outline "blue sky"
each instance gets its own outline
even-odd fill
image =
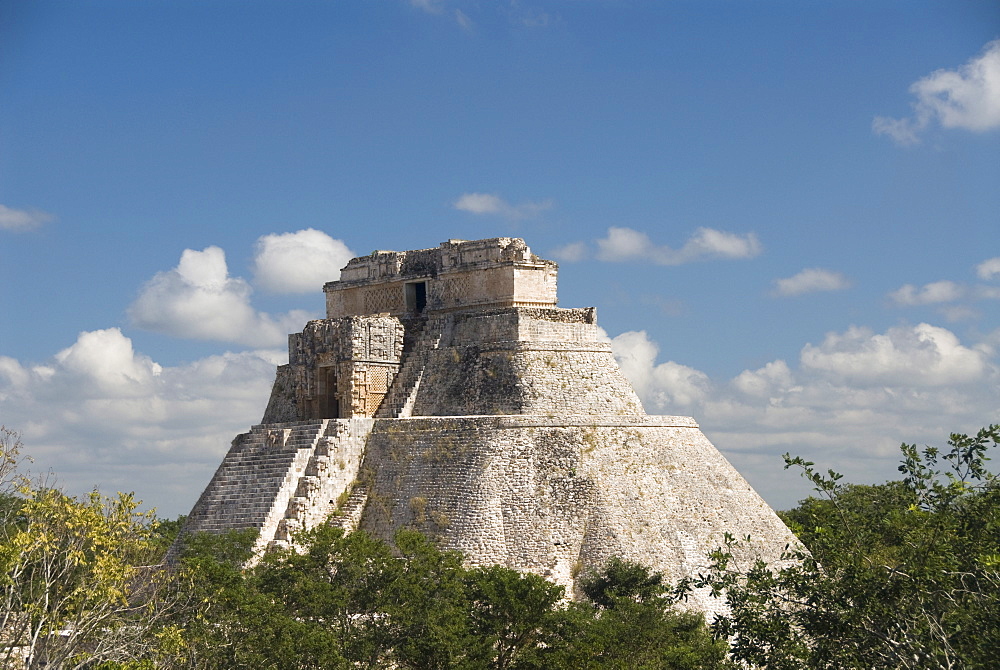
[[[690,415],[774,507],[789,507],[809,489],[781,466],[780,454],[790,450],[862,482],[892,478],[900,441],[929,443],[1000,420],[1000,5],[995,2],[700,2],[399,0],[323,2],[1,2],[0,16],[0,423],[21,431],[36,473],[51,469],[68,490],[132,490],[167,516],[187,512],[236,434],[260,420],[286,334],[322,312],[322,281],[334,279],[345,258],[377,249],[427,248],[450,238],[524,237],[535,253],[560,262],[560,305],[593,306],[649,413]]]

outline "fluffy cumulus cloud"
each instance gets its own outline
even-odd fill
[[[985,131],[1000,128],[1000,39],[986,45],[981,54],[956,70],[938,70],[912,84],[909,90],[916,98],[913,104],[914,112],[912,116],[899,119],[878,116],[873,120],[873,130],[878,134],[886,134],[901,145],[919,143],[920,134],[935,122],[946,128],[958,128],[973,131]]]
[[[763,368],[755,370],[745,370],[732,380],[732,385],[742,393],[750,397],[769,397],[777,393],[784,392],[794,386],[794,378],[791,370],[785,361],[780,360],[767,363]]]
[[[807,268],[791,277],[775,280],[774,294],[781,297],[794,296],[815,292],[843,290],[850,287],[850,281],[840,273],[820,268]]]
[[[995,257],[984,261],[976,266],[976,272],[978,277],[986,282],[995,279],[1000,278],[1000,257]]]
[[[997,333],[976,344],[964,343],[950,330],[927,324],[891,328],[881,334],[862,327],[829,334],[818,344],[805,344],[797,361],[774,360],[759,368],[745,370],[730,379],[712,379],[700,371],[672,361],[657,362],[657,345],[643,332],[622,333],[611,341],[617,359],[650,413],[693,415],[706,433],[758,490],[768,491],[771,504],[787,508],[810,492],[807,484],[793,474],[782,472],[780,454],[790,452],[845,473],[850,481],[883,481],[897,476],[899,443],[942,444],[951,432],[970,432],[1000,418],[1000,378],[996,349],[1000,337]]]
[[[325,283],[339,278],[339,271],[355,255],[342,240],[335,239],[323,232],[311,228],[289,233],[264,235],[258,239],[253,264],[254,282],[256,286],[267,292],[280,294],[318,292]]]
[[[942,280],[928,283],[920,287],[912,284],[905,284],[887,295],[896,305],[907,307],[932,305],[937,307],[937,311],[953,322],[979,318],[981,314],[973,305],[976,301],[1000,299],[1000,287],[992,284],[969,284],[946,280]],[[975,268],[976,275],[986,282],[991,282],[1000,276],[1000,258],[990,258],[978,264]]]
[[[145,357],[136,355],[128,338],[124,337],[118,328],[80,333],[75,344],[55,354],[55,361],[67,379],[83,380],[82,386],[92,388],[109,397],[132,397],[162,373],[162,367]]]
[[[0,355],[0,397],[5,425],[20,431],[36,475],[53,470],[56,484],[78,494],[98,486],[103,492],[132,491],[168,516],[186,513],[224,455],[233,437],[260,420],[277,364],[284,362],[283,350],[261,350],[215,355],[176,367],[162,366],[133,349],[132,341],[117,328],[80,333],[76,341],[43,363],[31,364]]]
[[[0,204],[0,230],[4,230],[20,232],[32,230],[54,219],[52,215],[40,210],[32,209],[24,210],[14,209]]]
[[[619,364],[636,391],[643,401],[657,407],[675,407],[687,408],[704,401],[710,391],[708,376],[699,371],[672,361],[655,364],[659,346],[649,339],[645,331],[629,331],[612,339],[612,346]]]
[[[988,370],[988,352],[963,346],[956,335],[947,329],[922,323],[915,326],[893,328],[882,334],[873,333],[869,329],[853,327],[842,333],[829,333],[820,345],[807,344],[800,354],[803,369],[821,372],[828,378],[855,386],[916,385],[924,387],[934,387],[977,382],[985,376]]]
[[[526,202],[516,205],[509,203],[496,194],[478,193],[466,193],[462,195],[452,203],[453,208],[462,211],[477,215],[489,215],[498,216],[511,220],[519,220],[533,217],[554,206],[551,200],[532,202]]]
[[[133,324],[141,328],[178,337],[214,340],[254,346],[282,346],[286,341],[287,333],[298,330],[312,315],[299,309],[282,315],[274,316],[255,310],[250,303],[251,287],[244,279],[229,276],[224,250],[213,246],[200,251],[186,249],[175,269],[158,273],[142,287],[138,296],[127,310]]]
[[[761,244],[753,233],[742,235],[706,228],[698,228],[681,248],[675,249],[665,245],[656,245],[645,233],[626,227],[610,227],[605,238],[597,240],[597,256],[599,260],[612,262],[627,261],[647,261],[662,265],[678,265],[691,262],[716,258],[736,259],[751,258],[760,254],[762,250]]]

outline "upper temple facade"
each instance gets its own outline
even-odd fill
[[[341,271],[339,280],[325,284],[327,318],[384,314],[399,316],[464,309],[499,307],[555,307],[557,264],[539,258],[532,253],[522,239],[495,238],[475,241],[449,240],[436,248],[403,252],[381,251],[353,259]]]
[[[470,565],[499,564],[540,574],[573,590],[578,573],[601,569],[612,555],[639,562],[664,573],[668,580],[694,575],[705,567],[707,553],[722,544],[726,533],[755,540],[739,550],[775,563],[794,536],[688,417],[647,415],[612,354],[610,342],[597,327],[595,308],[556,308],[557,264],[534,255],[522,239],[496,238],[473,241],[450,240],[434,248],[402,252],[378,251],[351,260],[324,288],[327,314],[289,337],[289,363],[278,367],[272,392],[260,424],[238,436],[190,515],[184,532],[258,528],[258,550],[295,542],[295,531],[325,522],[362,529],[389,542],[400,527],[418,528],[448,549],[461,550]],[[690,604],[711,614],[718,602],[701,593]]]

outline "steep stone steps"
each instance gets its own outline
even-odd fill
[[[369,491],[366,485],[357,482],[346,499],[339,507],[334,515],[330,517],[329,522],[332,526],[341,528],[346,532],[350,532],[356,529],[369,496]]]
[[[250,432],[238,436],[229,452],[188,518],[186,530],[196,532],[222,532],[227,530],[254,527],[264,531],[274,507],[279,506],[283,510],[289,499],[283,492],[296,482],[307,465],[318,438],[326,429],[327,420],[317,420],[253,426]]]
[[[367,499],[366,495],[360,498],[353,491],[338,509],[338,503],[346,490],[358,489],[356,481],[364,451],[365,443],[374,423],[372,418],[356,417],[351,419],[330,420],[323,436],[319,438],[286,506],[282,517],[277,521],[273,534],[269,535],[267,546],[271,548],[287,546],[293,542],[295,533],[304,528],[314,527],[347,505],[351,505],[351,517],[355,526]],[[354,527],[341,526],[352,531]]]
[[[399,371],[376,416],[380,418],[398,418],[412,416],[412,411],[428,359],[428,353],[450,343],[453,319],[448,315],[431,318],[423,317],[423,322],[413,337],[405,342]]]

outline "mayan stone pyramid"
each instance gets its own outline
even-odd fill
[[[722,544],[724,533],[754,538],[747,551],[774,562],[794,538],[769,507],[705,437],[692,417],[647,415],[597,327],[594,308],[556,308],[556,264],[535,256],[521,239],[499,238],[475,241],[450,240],[436,248],[403,252],[379,251],[351,260],[325,288],[327,318],[308,322],[301,333],[289,335],[289,363],[280,367],[261,423],[237,438],[188,518],[186,532],[259,528],[258,550],[290,543],[295,530],[331,519],[348,529],[361,528],[389,542],[400,527],[414,527],[436,538],[444,548],[461,550],[470,565],[499,564],[542,575],[573,590],[576,575],[601,568],[612,555],[640,562],[675,579],[704,569],[707,553]],[[719,606],[703,594],[691,604],[710,612]]]

